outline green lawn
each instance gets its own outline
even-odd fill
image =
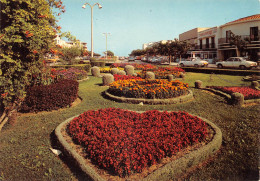
[[[125,109],[142,111],[155,109],[159,110],[178,111],[185,111],[205,118],[216,124],[221,130],[223,134],[223,142],[221,150],[215,158],[205,166],[198,169],[186,177],[187,180],[233,180],[258,179],[258,147],[259,113],[259,106],[241,107],[234,106],[227,104],[225,98],[202,91],[193,88],[195,80],[202,80],[204,85],[231,86],[249,85],[249,82],[243,82],[241,76],[216,75],[194,73],[187,73],[184,82],[189,83],[196,100],[184,104],[172,105],[144,105],[144,106],[115,102],[104,98],[100,95],[109,87],[100,86],[102,79],[90,76],[89,80],[80,83],[79,94],[83,100],[79,105],[58,111],[28,115],[20,115],[16,122],[12,125],[6,125],[0,134],[0,180],[81,180],[83,175],[75,169],[67,159],[63,157],[59,158],[50,151],[50,147],[57,147],[53,134],[54,129],[62,122],[68,118],[79,114],[87,110],[113,107]]]

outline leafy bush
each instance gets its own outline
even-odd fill
[[[103,61],[94,61],[96,62],[91,62],[91,66],[94,67],[92,66],[105,67],[105,62]]]
[[[44,85],[29,87],[27,89],[27,94],[21,106],[20,112],[30,112],[47,111],[54,110],[68,106],[70,106],[72,102],[76,101],[75,100],[78,96],[78,88],[79,84],[77,81],[71,80],[62,80],[58,82],[50,85]]]
[[[92,57],[90,58],[90,62],[96,62],[98,60],[96,58]]]
[[[84,70],[88,72],[90,71],[90,69],[91,65],[89,64],[76,64],[72,65],[55,65],[50,67],[55,68],[61,68],[68,69],[73,67],[79,69]]]
[[[75,142],[83,146],[89,158],[100,167],[120,176],[123,177],[135,172],[140,172],[147,167],[159,162],[163,158],[172,156],[182,149],[200,142],[205,141],[208,134],[207,124],[198,117],[192,116],[185,112],[160,112],[156,110],[152,110],[141,114],[136,112],[113,108],[108,108],[95,111],[88,111],[75,118],[68,124],[67,131],[71,136]]]

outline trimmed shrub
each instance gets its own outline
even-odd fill
[[[25,99],[21,106],[20,111],[23,112],[33,112],[46,111],[57,110],[57,109],[69,106],[73,103],[78,96],[78,90],[79,84],[77,81],[73,80],[65,80],[65,79],[50,85],[44,85],[29,87],[27,89],[27,94]]]
[[[236,92],[231,94],[231,98],[232,104],[236,105],[241,106],[244,104],[244,98],[243,94]]]
[[[103,61],[94,61],[96,62],[91,62],[91,66],[93,67],[96,66],[101,67],[105,67],[105,62]]]
[[[174,76],[170,74],[168,76],[167,74],[168,81],[173,81],[174,80]]]
[[[152,80],[155,79],[155,74],[153,72],[147,71],[149,72],[146,72],[145,78],[148,79]]]
[[[117,68],[112,68],[111,71],[112,75],[114,75],[118,73],[119,69]]]
[[[63,69],[75,68],[87,71],[88,73],[90,70],[91,65],[89,64],[75,64],[73,65],[59,65],[51,66],[51,68],[58,68],[56,69],[65,68]]]
[[[111,74],[105,74],[102,79],[103,81],[103,85],[106,86],[113,82],[114,82],[114,76]]]
[[[185,77],[185,75],[182,71],[179,76],[180,78],[184,79]]]
[[[202,87],[203,82],[199,80],[196,80],[195,83],[195,88],[199,89],[203,88]]]
[[[119,70],[117,74],[120,75],[126,75],[126,72],[122,70],[120,70],[120,72]]]
[[[126,75],[131,75],[132,76],[134,72],[134,67],[131,65],[126,65],[125,68]]]
[[[91,68],[91,72],[92,76],[99,77],[100,77],[100,71],[99,67],[95,66]]]
[[[96,58],[92,57],[90,58],[90,62],[96,62],[98,60]]]
[[[252,81],[251,83],[251,87],[255,89],[259,88],[259,82],[257,81]]]

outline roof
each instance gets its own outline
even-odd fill
[[[242,18],[229,22],[223,25],[224,26],[236,23],[244,22],[249,21],[256,20],[260,20],[260,14],[257,14],[253,15]]]

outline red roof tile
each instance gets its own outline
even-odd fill
[[[234,23],[247,21],[252,20],[260,20],[260,14],[255,14],[257,15],[254,15],[242,18],[229,22],[224,25],[233,24]]]

